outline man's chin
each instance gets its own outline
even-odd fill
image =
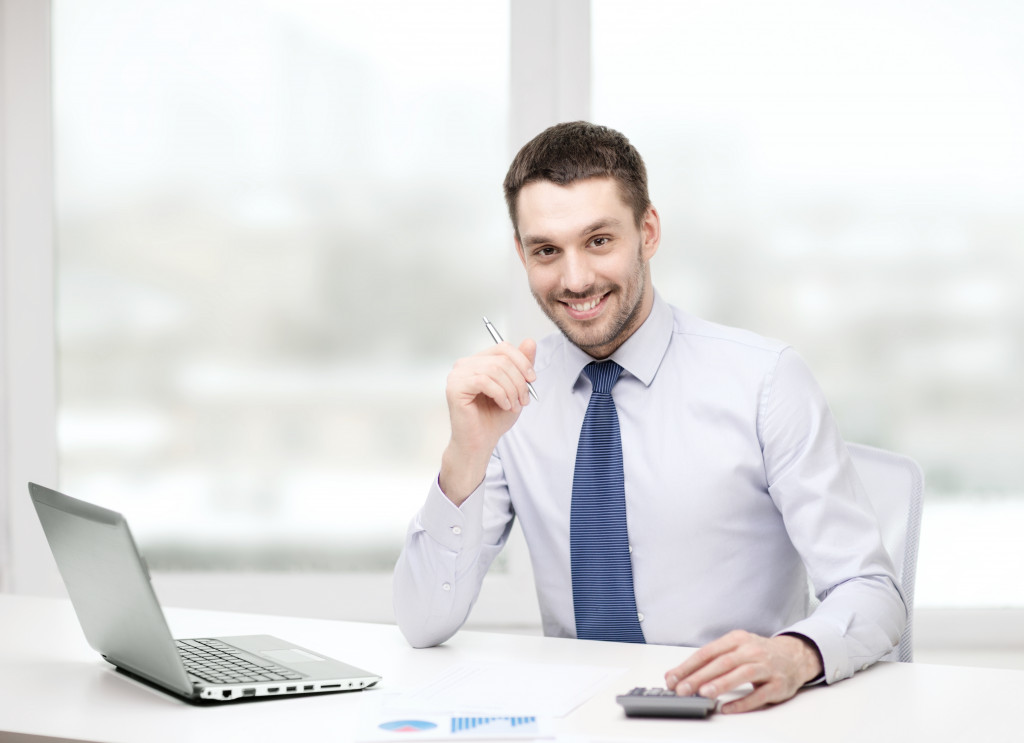
[[[562,333],[569,341],[582,350],[588,353],[606,346],[612,341],[606,337],[607,333],[593,332],[595,331],[587,332],[580,328],[576,321],[568,322],[560,319],[556,320],[552,318],[556,325]]]
[[[600,317],[587,320],[578,320],[568,315],[559,302],[552,300],[554,305],[539,301],[538,304],[543,312],[570,342],[585,352],[593,356],[592,351],[606,347],[615,339],[610,337],[609,328],[602,326],[602,321],[607,322],[607,317]]]

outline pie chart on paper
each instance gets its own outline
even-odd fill
[[[436,723],[420,720],[397,720],[379,724],[379,728],[393,732],[412,733],[421,732],[433,729],[437,727]]]

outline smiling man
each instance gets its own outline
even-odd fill
[[[446,385],[452,433],[436,480],[412,523],[395,575],[395,610],[400,629],[414,646],[437,645],[455,633],[468,616],[486,572],[518,517],[529,548],[546,635],[700,647],[666,674],[666,684],[679,692],[716,697],[749,682],[755,691],[722,707],[722,712],[742,712],[789,699],[807,682],[836,682],[873,663],[896,645],[907,616],[875,518],[823,396],[803,362],[786,344],[701,320],[667,304],[653,289],[650,267],[661,241],[660,217],[649,199],[644,161],[624,136],[604,127],[577,121],[550,127],[521,149],[503,183],[516,245],[532,294],[561,333],[513,346],[504,342],[455,363]],[[533,383],[539,398],[531,402],[527,382]],[[808,582],[820,603],[812,608]]]

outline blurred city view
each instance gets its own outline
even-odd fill
[[[488,345],[479,315],[488,314],[511,340],[529,326],[530,298],[514,257],[500,186],[508,161],[508,6],[504,2],[384,3],[243,2],[53,1],[58,205],[59,426],[61,484],[68,492],[126,511],[154,568],[389,570],[435,470],[448,433],[443,381],[454,359]],[[847,439],[907,453],[923,465],[928,483],[919,597],[937,604],[1024,603],[1004,585],[978,586],[976,564],[1024,560],[1016,535],[1024,519],[1024,91],[1023,12],[1005,3],[930,5],[912,0],[891,3],[621,2],[593,0],[593,118],[625,132],[646,158],[664,237],[654,264],[655,285],[666,299],[699,316],[784,339],[798,350],[818,376]]]
[[[453,360],[490,342],[479,316],[507,317],[507,282],[495,266],[512,247],[500,186],[507,152],[507,9],[502,3],[365,4],[58,2],[54,17],[59,221],[60,460],[63,487],[129,513],[152,565],[159,568],[391,568],[408,522],[426,493],[447,434],[443,382]],[[439,8],[449,20],[442,29],[430,24]]]
[[[714,3],[594,0],[594,119],[626,131],[645,157],[664,230],[654,272],[662,293],[696,314],[786,340],[807,360],[826,394],[846,439],[897,451],[915,458],[925,470],[926,488],[917,595],[919,605],[1024,605],[1024,589],[1010,567],[1024,563],[1024,547],[1017,536],[1024,523],[1024,206],[1024,47],[1015,41],[1024,31],[1024,6],[995,0],[935,4],[924,0],[845,2],[726,0]]]

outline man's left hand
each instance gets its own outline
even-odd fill
[[[695,651],[687,660],[665,674],[666,686],[681,695],[698,694],[705,697],[716,698],[746,683],[751,683],[755,690],[746,696],[722,706],[720,711],[726,713],[746,712],[790,699],[806,683],[822,673],[822,662],[817,649],[810,641],[794,635],[783,635],[767,638],[737,629]]]

